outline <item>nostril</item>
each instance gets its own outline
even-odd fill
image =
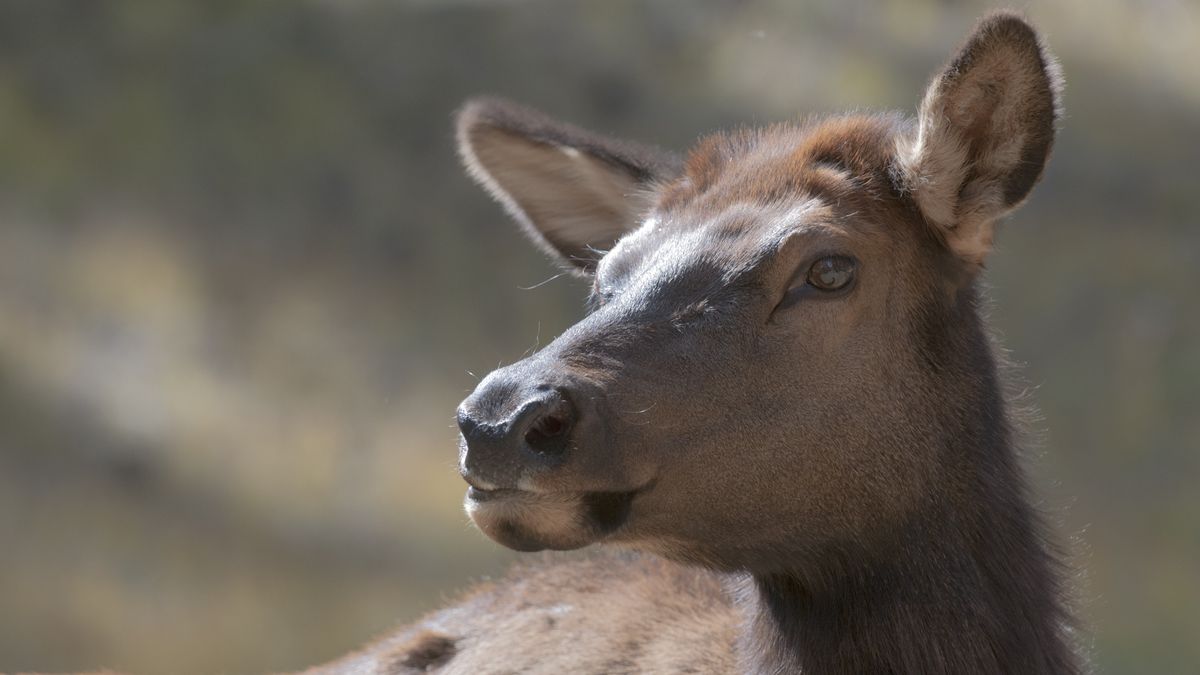
[[[545,411],[531,423],[525,434],[524,439],[527,445],[535,451],[544,454],[561,454],[566,448],[568,437],[573,421],[573,415],[570,403],[564,398],[559,397],[549,405]]]
[[[527,443],[534,446],[539,446],[550,440],[562,436],[566,429],[566,422],[557,416],[547,415],[536,421],[526,433],[525,438]]]
[[[531,431],[536,433],[544,437],[554,437],[560,435],[565,429],[565,421],[556,416],[547,416],[540,419]]]

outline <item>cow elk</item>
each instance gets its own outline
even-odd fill
[[[468,515],[489,538],[518,551],[605,548],[593,556],[541,557],[399,632],[317,672],[570,673],[1079,673],[1085,669],[1064,605],[1061,570],[1028,495],[1019,457],[1020,433],[1001,379],[1002,365],[981,317],[980,276],[999,221],[1024,201],[1043,172],[1061,114],[1058,66],[1033,29],[1014,13],[987,16],[926,90],[915,119],[893,114],[858,114],[707,136],[684,157],[604,137],[498,99],[471,100],[458,115],[457,139],[467,169],[543,251],[592,284],[589,314],[546,347],[485,377],[457,410]]]

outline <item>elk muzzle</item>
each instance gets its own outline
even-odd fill
[[[564,463],[577,414],[576,409],[566,392],[547,384],[541,384],[529,389],[500,377],[489,377],[457,410],[457,422],[462,435],[460,470],[465,480],[478,492],[521,488],[533,474],[550,470]]]
[[[649,471],[638,471],[612,446],[603,404],[605,392],[585,378],[576,376],[556,358],[544,354],[490,373],[460,406],[456,416],[461,435],[459,450],[460,473],[469,486],[465,499],[466,510],[480,530],[503,545],[520,550],[580,548],[612,534],[627,521],[634,499],[650,485]]]

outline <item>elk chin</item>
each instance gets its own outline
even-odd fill
[[[465,508],[470,518],[483,533],[498,543],[514,550],[526,552],[545,550],[571,550],[581,548],[601,540],[622,526],[627,519],[635,492],[538,493],[520,490],[481,491],[473,488],[466,493]]]

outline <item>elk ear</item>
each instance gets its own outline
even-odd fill
[[[650,205],[656,183],[671,177],[678,171],[678,160],[669,154],[653,148],[607,138],[552,119],[542,113],[499,99],[479,99],[468,102],[457,116],[458,148],[469,174],[501,204],[538,246],[559,260],[567,269],[585,275],[593,270],[599,257],[627,232],[634,228]]]
[[[935,227],[948,246],[971,265],[981,265],[992,244],[996,220],[1020,205],[1040,177],[1049,155],[1060,114],[1061,79],[1058,66],[1031,26],[1014,13],[998,12],[983,19],[954,60],[931,82],[921,104],[916,129],[900,140],[898,156],[899,180],[912,195],[927,221]]]

